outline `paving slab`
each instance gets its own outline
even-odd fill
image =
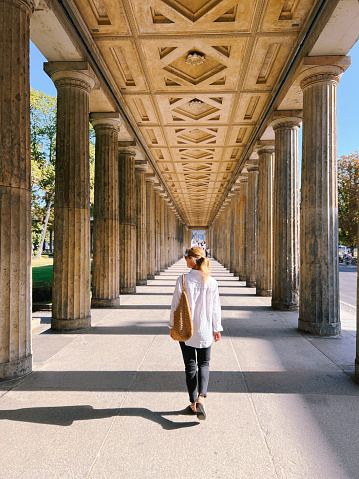
[[[298,312],[284,312],[271,310],[271,298],[255,296],[255,288],[249,288],[213,260],[212,273],[219,281],[224,331],[220,342],[213,344],[206,421],[200,421],[190,411],[180,348],[170,337],[167,325],[175,282],[179,275],[187,270],[183,259],[144,286],[137,287],[137,295],[123,295],[118,309],[92,309],[92,326],[87,330],[64,334],[50,331],[50,312],[35,313],[39,326],[33,332],[34,372],[23,378],[0,383],[0,479],[29,478],[122,479],[155,478],[332,479],[358,479],[359,463],[359,388],[352,378],[355,353],[356,316],[347,311],[342,311],[342,336],[334,338],[320,338],[297,332]]]

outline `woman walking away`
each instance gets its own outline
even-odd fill
[[[204,405],[204,399],[207,395],[207,390],[209,378],[209,365],[212,340],[216,342],[222,337],[220,333],[223,329],[221,325],[221,311],[217,281],[210,276],[209,259],[205,257],[204,249],[196,246],[186,251],[185,258],[188,266],[191,270],[185,277],[185,289],[188,299],[193,321],[193,336],[185,342],[180,342],[185,368],[186,382],[192,409],[200,420],[206,419],[206,413]],[[179,304],[182,291],[182,274],[177,280],[173,297],[169,325],[171,338],[175,311]]]

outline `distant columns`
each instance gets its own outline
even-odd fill
[[[298,133],[302,121],[300,112],[280,111],[272,124],[275,134],[274,192],[273,217],[273,259],[273,278],[272,307],[281,310],[297,310],[299,303],[299,158]]]
[[[147,285],[147,244],[146,221],[146,181],[145,174],[148,168],[147,160],[135,160],[135,176],[136,198],[136,285]]]
[[[155,177],[150,174],[146,174],[146,220],[147,242],[147,279],[151,280],[155,279],[155,270],[156,272],[155,261],[156,258],[155,253],[155,195],[153,186],[155,181]]]
[[[0,62],[0,152],[0,275],[0,379],[14,377],[29,373],[32,369],[31,334],[31,253],[31,178],[29,61],[30,17],[34,9],[34,2],[11,0],[1,3],[0,16],[1,45]]]
[[[119,162],[119,209],[120,231],[120,294],[131,294],[136,293],[136,205],[135,182],[135,157],[136,153],[135,142],[118,142],[119,150],[118,149]]]
[[[97,308],[116,307],[120,304],[119,291],[119,201],[118,174],[118,135],[121,124],[118,113],[92,113],[89,118],[95,130],[96,138],[95,165],[94,206],[93,247],[92,288],[91,306]]]
[[[246,287],[256,287],[256,261],[257,221],[257,210],[258,188],[258,160],[247,160],[248,182],[248,203],[247,216],[246,239]]]
[[[54,82],[58,92],[57,101],[56,173],[54,212],[54,229],[55,243],[53,268],[52,311],[51,328],[62,331],[86,328],[91,325],[90,300],[90,193],[89,170],[89,94],[95,84],[95,75],[87,62],[51,62],[44,65],[44,69]]]
[[[300,76],[300,85],[303,91],[303,143],[302,166],[300,235],[300,282],[299,329],[313,334],[324,335],[338,335],[341,331],[339,312],[338,226],[337,155],[336,98],[336,91],[340,76],[343,70],[340,66],[323,65],[308,70]]]
[[[272,292],[272,221],[273,171],[274,145],[267,141],[259,143],[257,150],[259,161],[258,192],[257,225],[256,256],[256,294],[260,296],[270,296]]]
[[[164,210],[165,206],[164,205],[164,200],[165,194],[166,193],[162,192],[159,194],[160,198],[160,205],[159,203],[160,211],[160,271],[163,272],[165,271],[165,240],[164,236],[165,230],[165,223]]]
[[[240,187],[239,210],[239,232],[238,245],[239,249],[238,253],[239,267],[238,265],[239,275],[239,281],[246,281],[247,275],[247,245],[246,241],[247,235],[247,221],[248,199],[248,178],[242,176],[240,179]]]

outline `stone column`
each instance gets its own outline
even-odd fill
[[[239,281],[246,281],[247,273],[247,242],[246,244],[247,236],[247,220],[248,198],[248,178],[242,176],[240,179],[240,192],[239,215],[239,268]]]
[[[235,257],[234,248],[234,239],[235,217],[235,195],[232,191],[228,196],[231,200],[229,206],[229,226],[228,224],[229,230],[229,270],[232,274],[234,271],[234,255]]]
[[[275,113],[279,115],[272,123],[275,134],[275,150],[273,200],[273,259],[273,278],[272,307],[281,310],[297,310],[299,305],[299,157],[298,134],[301,123],[300,112],[282,111]]]
[[[155,273],[156,269],[155,264],[155,195],[153,187],[156,178],[152,175],[146,175],[146,219],[147,241],[147,279],[150,280],[155,279]]]
[[[118,173],[118,135],[121,124],[119,113],[91,113],[90,119],[95,130],[96,138],[95,163],[94,208],[93,235],[92,297],[91,306],[95,308],[117,307],[120,303],[119,292],[119,202]]]
[[[136,197],[136,276],[136,285],[147,285],[147,244],[146,221],[146,181],[145,174],[148,168],[147,160],[135,160],[135,175]]]
[[[300,284],[299,329],[313,334],[324,335],[339,335],[341,330],[339,314],[339,276],[338,253],[338,209],[336,123],[336,90],[342,70],[339,66],[323,65],[306,71],[300,78],[300,85],[303,91],[303,142],[302,165],[300,236]]]
[[[154,274],[159,275],[161,271],[160,261],[161,255],[161,199],[159,195],[163,188],[159,183],[155,183],[154,187],[155,193],[155,246],[156,252],[156,270]]]
[[[256,257],[256,295],[263,296],[270,296],[272,292],[272,221],[273,171],[274,149],[274,142],[266,141],[261,141],[257,148],[259,160],[258,191],[257,226]]]
[[[258,160],[250,160],[247,162],[248,180],[248,203],[247,216],[246,239],[247,250],[246,251],[246,287],[256,287],[256,249],[257,233],[256,229],[257,225],[257,210],[258,188]]]
[[[234,269],[233,270],[234,276],[239,277],[239,239],[240,235],[239,231],[240,227],[239,209],[240,203],[240,185],[236,183],[233,189],[235,195],[234,200],[234,227],[233,242],[234,246],[233,251],[234,256],[233,261],[233,265]]]
[[[120,231],[120,294],[132,294],[136,293],[136,203],[135,180],[135,157],[136,153],[135,142],[119,142],[119,209]]]
[[[163,191],[159,196],[160,196],[160,271],[163,272],[165,271],[165,240],[164,236],[165,230],[165,219],[164,210],[165,208],[164,203],[164,199],[166,195]]]
[[[30,17],[34,9],[34,2],[28,1],[9,0],[0,2],[1,53],[0,58],[0,201],[0,348],[0,379],[14,377],[26,374],[32,371],[31,328],[32,301],[31,294],[31,160],[30,151],[30,102],[29,79],[29,29]]]
[[[356,349],[355,370],[355,379],[358,384],[359,384],[359,309],[358,305],[359,291],[359,271],[357,268],[357,319],[356,323],[357,328],[356,337]],[[359,227],[358,229],[358,239],[359,237]]]
[[[52,298],[52,316],[51,325],[52,329],[62,331],[86,328],[91,325],[90,302],[90,193],[89,170],[89,94],[95,84],[95,75],[87,62],[51,62],[43,64],[45,71],[52,79],[57,89],[56,177],[55,183],[54,226],[55,247],[54,252]]]

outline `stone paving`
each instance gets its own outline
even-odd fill
[[[222,339],[212,347],[211,375],[207,404],[208,420],[200,422],[189,412],[182,361],[178,345],[169,338],[167,324],[175,278],[187,268],[183,259],[144,286],[138,287],[136,295],[121,296],[121,307],[109,310],[92,309],[92,329],[80,333],[56,334],[49,329],[50,313],[36,313],[34,319],[41,318],[33,334],[34,372],[24,378],[0,383],[0,479],[22,478],[104,478],[108,479],[157,478],[223,478],[268,479],[277,478],[326,479],[359,478],[359,387],[353,380],[355,349],[355,315],[342,311],[343,336],[336,338],[322,338],[299,334],[296,329],[298,313],[272,311],[269,298],[256,297],[254,289],[247,287],[213,260],[212,271],[220,286],[224,332]]]

